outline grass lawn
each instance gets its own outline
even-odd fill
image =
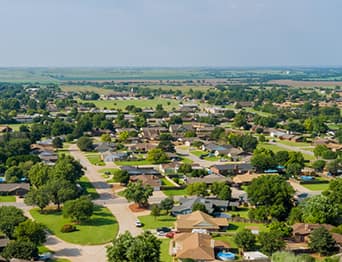
[[[172,262],[173,260],[171,255],[170,257],[169,251],[170,239],[161,239],[162,243],[161,244],[161,252],[160,261],[163,262]]]
[[[150,161],[146,160],[137,160],[133,161],[115,161],[115,164],[119,166],[131,166],[146,165],[150,165],[154,164]]]
[[[139,216],[139,220],[143,223],[143,228],[146,229],[155,229],[159,227],[173,227],[176,219],[175,217],[167,215],[162,215],[155,218],[155,217],[151,215],[148,215],[144,216]]]
[[[97,245],[107,243],[111,241],[117,234],[118,230],[118,224],[115,218],[112,214],[107,208],[96,206],[94,213],[88,222],[77,226],[78,231],[73,232],[69,233],[62,233],[60,230],[64,224],[68,224],[71,223],[70,219],[64,218],[61,212],[55,211],[51,211],[51,213],[41,214],[38,209],[31,209],[30,212],[33,217],[36,221],[46,225],[46,226],[52,234],[54,234],[58,237],[67,242],[83,245]]]
[[[108,173],[114,174],[115,172],[121,170],[117,168],[102,168],[104,169],[100,169],[99,172],[101,173],[105,173],[110,172]]]
[[[21,126],[23,125],[29,127],[33,124],[31,123],[20,123],[16,124],[11,124],[5,125],[10,127],[14,130],[12,131],[19,131],[20,127]]]
[[[298,142],[283,140],[279,140],[278,143],[279,143],[290,146],[299,147],[304,147],[311,146],[311,144],[306,142]]]
[[[167,186],[176,186],[166,178],[164,177],[162,178],[161,179],[162,185]]]
[[[0,196],[0,202],[16,202],[16,197],[14,196]]]
[[[183,196],[187,195],[186,188],[182,189],[169,189],[171,190],[167,189],[161,191],[167,196]]]
[[[220,240],[228,243],[231,248],[238,248],[238,247],[235,242],[234,240],[234,236],[230,235],[220,235],[222,236],[214,237],[215,240]]]
[[[269,149],[273,151],[275,153],[279,151],[290,151],[286,149],[278,146],[274,144],[264,143],[259,143],[257,147],[258,148],[264,148]],[[309,160],[309,161],[317,159],[314,156],[306,154],[303,153],[303,156],[305,160]],[[307,150],[310,151],[312,150]]]
[[[247,227],[258,227],[259,229],[259,231],[267,231],[267,229],[265,225],[260,223],[253,223],[235,222],[230,222],[229,225],[227,232],[232,233],[234,233],[241,229],[243,229]]]
[[[56,258],[49,261],[53,262],[72,262],[70,260],[63,258]]]
[[[128,105],[133,105],[137,107],[144,108],[155,108],[158,104],[162,105],[164,109],[169,110],[170,110],[174,107],[177,108],[179,104],[179,101],[174,99],[153,98],[155,99],[150,99],[128,100],[90,100],[86,101],[80,100],[80,102],[85,102],[94,103],[97,107],[102,109],[106,107],[106,108],[111,109],[120,109],[124,110]]]
[[[208,153],[202,150],[193,150],[195,151],[190,151],[190,153],[198,157],[200,157],[202,155],[207,155]]]
[[[321,184],[301,184],[301,185],[310,190],[315,191],[323,191],[328,189],[329,187],[329,183],[323,183]]]
[[[248,218],[248,214],[249,210],[248,208],[241,208],[237,211],[228,211],[227,213],[231,215],[239,215],[239,216],[244,218]]]
[[[85,153],[85,155],[89,162],[94,165],[100,166],[104,166],[105,164],[101,159],[99,153]]]
[[[97,199],[99,196],[96,190],[87,177],[83,176],[83,178],[82,176],[78,182],[81,186],[82,188],[86,189],[87,194],[91,196],[92,199]]]
[[[194,162],[190,159],[185,157],[181,157],[182,160],[180,161],[183,162],[185,164],[191,164]]]

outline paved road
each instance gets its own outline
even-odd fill
[[[315,189],[315,191],[308,189],[301,185],[297,182],[293,180],[288,180],[288,181],[295,191],[300,194],[302,193],[306,193],[311,196],[316,195],[322,194],[320,193],[323,191],[316,191]]]

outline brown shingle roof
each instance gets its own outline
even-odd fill
[[[221,227],[227,226],[228,222],[226,218],[214,218],[207,214],[203,212],[199,211],[194,212],[190,214],[182,215],[177,216],[177,221],[176,219],[175,225],[178,230],[195,229],[200,229],[217,230]]]
[[[324,227],[325,228],[329,231],[334,228],[332,225],[326,224],[313,224],[301,223],[297,223],[292,226],[293,232],[293,234],[304,235],[309,235],[312,231],[313,230],[320,227]]]

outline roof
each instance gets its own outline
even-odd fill
[[[203,212],[199,211],[195,211],[195,212],[185,215],[178,215],[175,224],[177,229],[214,229],[218,230],[220,227],[227,226],[228,222],[226,218],[214,218],[207,214]]]
[[[133,181],[133,182],[138,180],[142,181],[142,184],[145,185],[149,185],[153,187],[156,187],[161,186],[161,182],[159,178],[157,176],[151,175],[136,175],[138,176],[131,177],[130,180]]]
[[[231,171],[236,169],[246,171],[254,169],[250,163],[238,163],[236,164],[230,164],[216,165],[210,166],[217,169],[221,171]]]
[[[327,224],[313,224],[301,223],[297,223],[292,226],[293,232],[294,235],[298,234],[299,235],[309,235],[312,231],[313,230],[320,227],[324,227],[325,228],[329,231],[334,228],[334,226]]]
[[[215,174],[211,174],[203,177],[190,177],[187,179],[187,183],[190,184],[197,182],[203,182],[207,184],[211,184],[215,182],[229,182],[230,180],[231,179],[224,176]]]
[[[29,183],[1,183],[0,186],[0,192],[12,192],[16,190],[21,189],[29,190],[30,186]]]
[[[247,173],[246,174],[238,175],[234,176],[233,178],[233,182],[237,184],[249,183],[254,179],[258,178],[264,175],[266,174],[264,174]],[[276,174],[267,174],[268,175],[278,175]]]
[[[182,233],[180,234],[176,234],[174,238],[174,242],[176,243],[176,257],[182,259],[188,258],[196,260],[215,260],[214,245],[215,241],[209,235],[197,233]]]
[[[129,175],[143,175],[141,174],[150,175],[160,175],[159,171],[158,171],[153,168],[149,168],[147,167],[143,168],[131,166],[120,166],[121,170],[123,170],[127,171]]]
[[[196,203],[200,203],[204,204],[208,212],[210,213],[214,212],[215,206],[226,207],[228,207],[229,203],[229,201],[216,199],[203,198],[199,197],[191,197],[187,198],[183,198],[179,199],[180,205],[176,206],[173,207],[171,211],[177,213],[177,212],[181,212],[187,210],[192,210],[193,205]]]

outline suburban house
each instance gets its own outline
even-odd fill
[[[0,133],[8,133],[13,131],[13,129],[11,127],[7,126],[0,126]]]
[[[145,127],[147,128],[142,128],[141,133],[142,138],[144,138],[148,140],[155,141],[153,140],[158,140],[161,133],[166,133],[167,131],[167,129],[163,127],[156,127],[150,128],[152,127]]]
[[[209,185],[213,184],[215,182],[221,182],[230,183],[231,181],[231,179],[222,175],[216,174],[211,174],[206,176],[200,177],[187,177],[186,180],[187,184],[192,184],[198,182],[203,182]]]
[[[161,187],[161,181],[159,177],[154,175],[137,175],[135,176],[131,176],[130,179],[131,182],[135,182],[139,180],[141,181],[144,186],[147,185],[151,186],[152,187],[154,191],[160,191]]]
[[[232,179],[233,183],[238,186],[247,185],[251,183],[253,179],[259,178],[260,177],[266,174],[247,173],[246,174],[238,175],[234,176]],[[277,175],[275,174],[267,174],[270,175]]]
[[[132,151],[133,152],[144,152],[144,153],[149,151],[157,147],[159,145],[152,143],[135,143],[137,144],[133,144],[127,145],[128,150]]]
[[[235,164],[228,164],[218,165],[214,165],[210,167],[211,172],[212,172],[215,174],[227,175],[242,174],[253,171],[254,168],[253,167],[250,163],[239,163]]]
[[[129,157],[128,153],[124,152],[116,152],[106,151],[101,154],[101,160],[105,162],[112,162],[116,161],[125,160]]]
[[[205,206],[207,211],[211,214],[218,211],[225,211],[227,210],[229,205],[229,201],[216,199],[197,197],[187,197],[179,199],[179,205],[173,207],[171,210],[172,215],[176,216],[179,215],[183,215],[192,213],[192,207],[197,203],[201,203]]]
[[[228,249],[229,245],[222,241],[212,239],[210,235],[198,233],[182,233],[180,234],[176,234],[174,238],[170,243],[170,251],[171,255],[177,257],[178,261],[182,261],[186,259],[191,259],[194,261],[206,262],[207,261],[216,261],[215,251],[222,249]]]
[[[111,142],[102,142],[104,143],[99,143],[99,144],[95,146],[95,151],[100,152],[98,153],[103,153],[107,151],[111,151],[115,150],[116,146],[115,148],[115,143]]]
[[[181,232],[181,233],[186,232],[198,231],[213,232],[222,230],[228,227],[228,222],[226,218],[214,218],[211,216],[203,212],[199,211],[192,212],[194,213],[183,215],[178,215],[175,224],[175,230]]]
[[[121,166],[120,169],[128,172],[129,176],[146,175],[152,175],[159,176],[161,175],[159,171],[158,171],[153,168],[147,167],[143,167],[125,166]]]
[[[177,174],[178,172],[179,167],[183,164],[180,162],[175,161],[175,162],[166,163],[164,164],[160,164],[159,169],[162,173],[167,174]]]
[[[218,145],[214,143],[208,143],[210,144],[206,144],[202,145],[201,149],[204,151],[207,151],[214,154],[215,156],[224,155],[228,155],[229,151],[230,153],[229,149],[234,148],[230,145]]]
[[[38,155],[41,160],[46,164],[50,165],[54,165],[54,163],[58,160],[58,156],[55,152],[51,151],[44,151],[42,152]]]
[[[0,183],[0,195],[12,195],[22,197],[28,192],[30,187],[29,183]]]

